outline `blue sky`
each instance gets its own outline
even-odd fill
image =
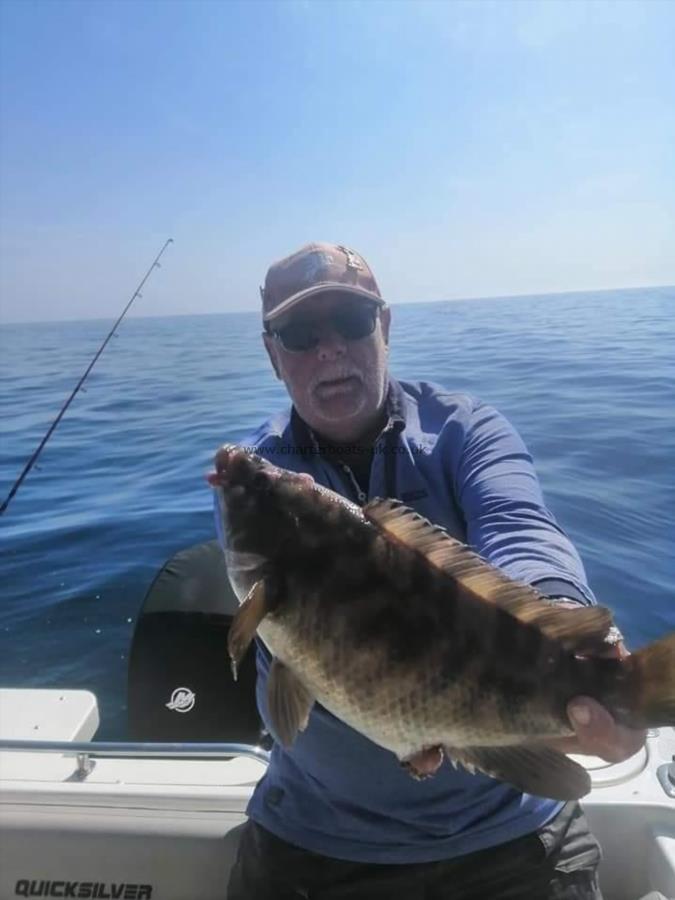
[[[405,2],[301,0],[290,2],[4,0],[0,7],[0,319],[14,321],[116,316],[167,236],[175,240],[135,312],[142,316],[255,308],[267,264],[311,239],[331,240],[353,246],[366,256],[390,302],[675,284],[675,2]]]

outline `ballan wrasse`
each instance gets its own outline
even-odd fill
[[[636,728],[675,724],[675,633],[621,660],[586,656],[601,648],[613,621],[610,611],[599,606],[567,610],[550,604],[533,588],[514,581],[409,508],[390,500],[372,500],[362,509],[316,483],[308,476],[285,471],[236,446],[224,446],[217,452],[210,482],[219,496],[229,575],[241,605],[230,629],[228,647],[234,669],[257,632],[273,656],[268,682],[268,702],[274,733],[288,747],[307,723],[314,702],[392,753],[415,774],[437,769],[444,751],[453,762],[511,783],[525,792],[564,800],[581,797],[591,789],[585,768],[546,744],[546,740],[572,734],[566,712],[567,701],[579,694],[594,697],[621,723]]]

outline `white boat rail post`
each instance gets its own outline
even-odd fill
[[[81,781],[85,780],[88,775],[92,772],[96,764],[87,753],[78,753],[76,756],[77,764],[77,768],[72,777],[76,780]]]
[[[667,795],[672,798],[675,798],[675,756],[674,754],[671,763],[665,763],[659,766],[656,772],[658,779]]]

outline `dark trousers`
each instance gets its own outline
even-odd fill
[[[567,803],[552,821],[538,831],[498,846],[446,861],[420,864],[369,864],[348,862],[313,853],[285,842],[250,820],[243,829],[237,860],[230,878],[227,900],[397,900],[531,900],[602,900],[597,877],[597,867],[602,855],[598,843],[589,830],[584,814],[577,803]]]

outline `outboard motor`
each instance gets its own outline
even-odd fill
[[[238,668],[238,681],[233,680],[227,648],[228,630],[239,604],[229,582],[222,551],[216,540],[185,549],[174,556],[160,570],[146,596],[135,628],[128,667],[128,736],[131,741],[263,743],[263,732],[255,701],[255,650],[252,644]]]

